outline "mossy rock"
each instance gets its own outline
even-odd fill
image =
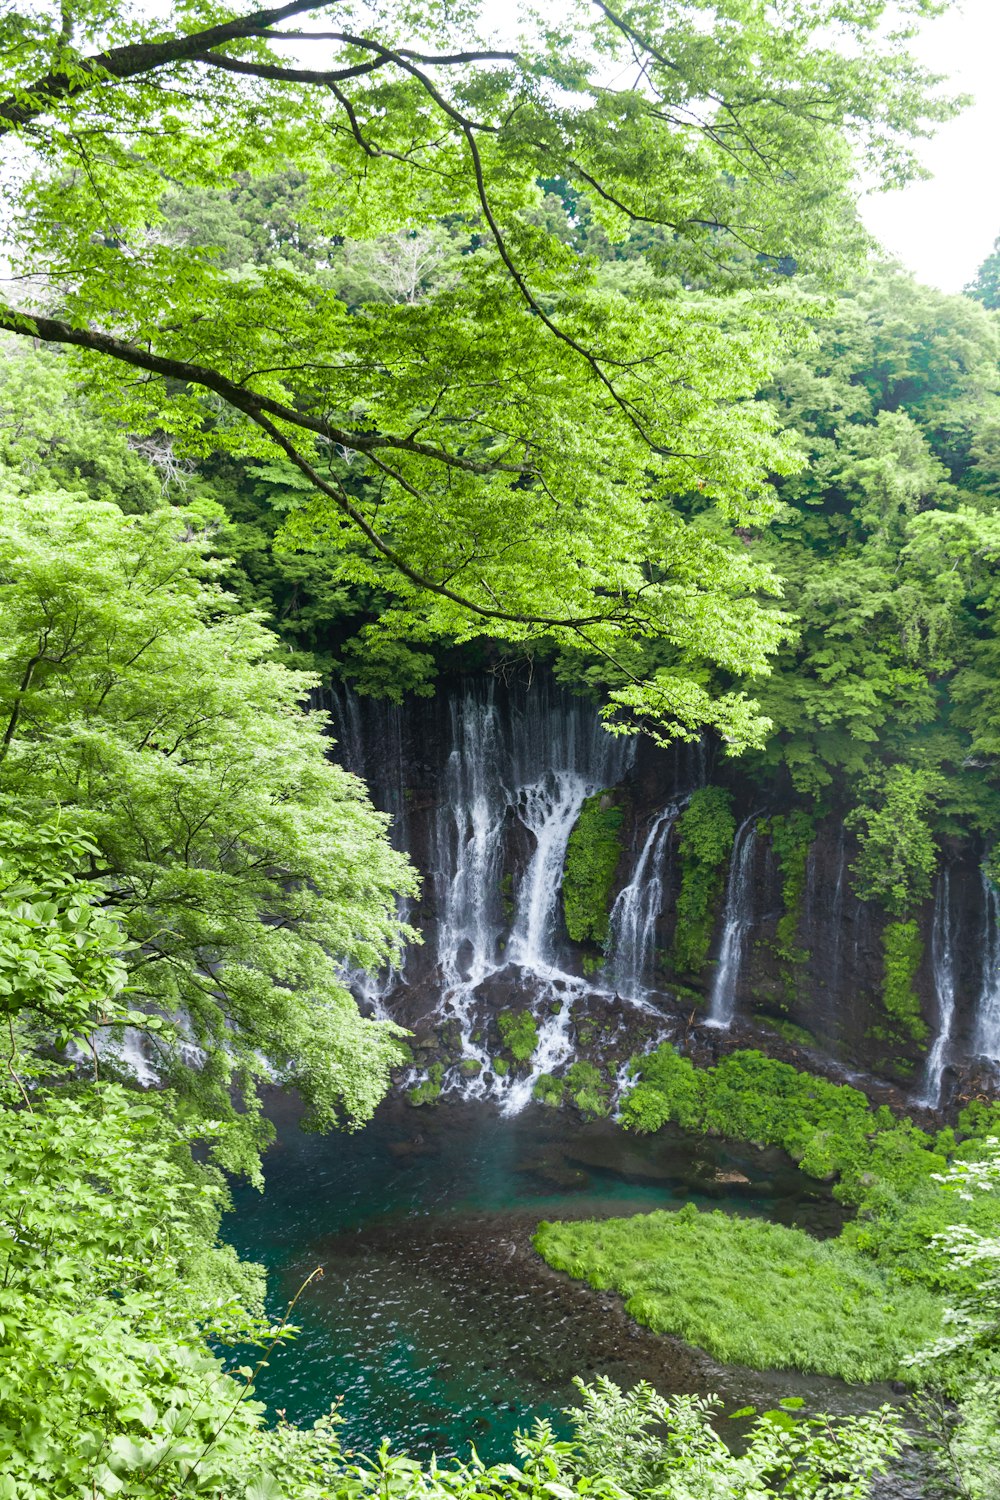
[[[439,1062],[432,1065],[425,1080],[407,1091],[407,1099],[410,1104],[416,1107],[437,1103],[440,1097],[444,1073],[444,1064]]]
[[[601,947],[607,941],[614,880],[622,852],[620,833],[624,817],[623,794],[615,789],[595,793],[584,802],[568,842],[562,889],[563,907],[567,930],[572,941],[579,943],[592,942]]]
[[[530,1010],[511,1010],[500,1011],[497,1020],[498,1027],[505,1046],[516,1062],[526,1062],[533,1056],[538,1044],[538,1026]]]

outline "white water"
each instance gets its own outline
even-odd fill
[[[944,1070],[948,1059],[956,1004],[956,986],[954,928],[951,909],[949,872],[945,867],[939,876],[935,900],[932,933],[932,966],[938,1013],[937,1033],[926,1060],[921,1092],[916,1102],[927,1107],[935,1108],[940,1105]]]
[[[611,911],[608,950],[610,955],[608,973],[616,991],[628,999],[642,999],[648,992],[646,986],[654,965],[656,925],[664,906],[666,877],[672,828],[685,802],[679,799],[666,807],[653,819],[630,881],[618,895]]]
[[[747,935],[753,919],[753,872],[756,843],[756,821],[759,815],[756,811],[741,823],[734,839],[728,874],[722,938],[710,992],[708,1014],[704,1025],[728,1029],[735,1017],[739,977]]]
[[[984,869],[982,873],[982,882],[984,913],[983,954],[983,978],[976,1011],[974,1049],[978,1055],[992,1061],[1000,1061],[1000,893]]]
[[[463,1061],[473,1060],[481,1066],[473,1077],[456,1066],[445,1077],[444,1088],[471,1097],[495,1096],[506,1113],[516,1113],[529,1102],[536,1079],[563,1066],[572,1056],[571,1026],[573,1005],[596,987],[560,967],[561,885],[568,841],[586,797],[621,780],[634,754],[633,744],[609,735],[586,704],[535,688],[523,706],[509,714],[506,734],[490,690],[467,694],[451,708],[451,742],[434,848],[441,911],[437,933],[438,963],[444,987],[439,1014],[458,1022]],[[483,1024],[482,985],[502,975],[511,988],[507,1009],[531,1009],[538,1029],[538,1043],[526,1075],[500,1077],[490,1072],[490,1056],[478,1037]],[[503,878],[506,837],[530,838],[531,854],[511,897],[514,910],[505,920]]]

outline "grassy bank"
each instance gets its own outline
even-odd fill
[[[861,1383],[898,1375],[901,1359],[915,1344],[934,1337],[940,1329],[939,1299],[925,1288],[900,1282],[837,1241],[815,1241],[802,1232],[763,1221],[698,1210],[691,1204],[677,1212],[663,1211],[627,1219],[541,1224],[533,1243],[549,1264],[600,1289],[620,1292],[632,1317],[657,1332],[676,1334],[725,1361],[761,1369],[790,1367]]]
[[[805,1175],[834,1182],[834,1195],[856,1212],[837,1240],[818,1242],[803,1231],[691,1208],[611,1221],[541,1225],[535,1246],[550,1264],[599,1288],[621,1292],[631,1315],[658,1332],[677,1334],[720,1358],[761,1368],[794,1368],[861,1381],[900,1374],[900,1359],[935,1336],[945,1298],[962,1294],[962,1283],[934,1238],[950,1225],[964,1223],[986,1234],[1000,1232],[1000,1195],[961,1195],[938,1180],[952,1160],[976,1160],[988,1135],[999,1133],[998,1110],[975,1106],[959,1119],[959,1133],[947,1128],[933,1137],[882,1107],[874,1109],[863,1094],[751,1052],[735,1052],[713,1068],[700,1070],[666,1044],[633,1063],[638,1082],[622,1104],[623,1127],[648,1134],[674,1122],[687,1130],[782,1147]]]

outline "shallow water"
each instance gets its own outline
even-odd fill
[[[464,1450],[471,1441],[488,1462],[508,1455],[513,1430],[542,1415],[565,1427],[562,1409],[575,1398],[572,1377],[607,1373],[621,1385],[648,1378],[661,1391],[719,1391],[729,1409],[797,1394],[819,1409],[859,1411],[886,1399],[886,1388],[849,1388],[837,1381],[789,1372],[758,1373],[722,1366],[678,1341],[652,1335],[626,1318],[618,1301],[551,1271],[530,1248],[530,1232],[542,1218],[618,1216],[690,1202],[768,1217],[825,1235],[839,1229],[839,1211],[821,1189],[805,1181],[782,1155],[664,1132],[648,1140],[628,1136],[606,1120],[583,1125],[539,1106],[507,1120],[486,1106],[448,1105],[416,1111],[398,1100],[387,1101],[369,1127],[351,1136],[321,1137],[300,1132],[294,1102],[278,1095],[270,1109],[280,1135],[265,1159],[266,1193],[239,1186],[224,1232],[243,1256],[262,1262],[268,1269],[271,1311],[280,1314],[310,1272],[322,1265],[323,1278],[310,1284],[294,1314],[302,1335],[273,1355],[257,1386],[260,1398],[295,1422],[311,1421],[343,1397],[344,1445],[372,1451],[383,1437],[421,1457]]]

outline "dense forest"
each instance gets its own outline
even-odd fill
[[[1000,249],[960,297],[922,287],[871,244],[856,215],[857,176],[890,188],[918,171],[914,143],[960,107],[906,49],[937,0],[636,0],[525,20],[516,45],[487,38],[474,6],[183,4],[147,12],[90,1],[0,14],[8,265],[0,297],[0,1046],[0,1499],[310,1500],[371,1496],[853,1500],[882,1495],[1000,1497]],[[323,1258],[289,1251],[296,1153],[319,1149],[375,1180],[384,1129],[399,1173],[485,1129],[486,1173],[508,1171],[485,1116],[543,1122],[460,1248],[467,1282],[498,1278],[501,1319],[525,1296],[583,1298],[583,1328],[624,1318],[637,1346],[702,1351],[736,1386],[611,1378],[599,1352],[579,1362],[576,1405],[560,1411],[561,1375],[501,1455],[486,1417],[404,1450],[375,1402],[356,1424],[321,1377],[322,1416],[299,1420],[294,1370],[322,1360],[308,1308],[322,1294],[347,1325],[344,1234],[308,1173],[295,1189],[328,1238]],[[417,1305],[430,1243],[414,1200],[402,1220]],[[513,1220],[518,1172],[542,1183],[499,1271],[491,1254]],[[557,1331],[541,1312],[526,1340],[542,1385]],[[789,1388],[772,1403],[727,1399],[763,1371]],[[272,1250],[246,1189],[288,1215]]]

